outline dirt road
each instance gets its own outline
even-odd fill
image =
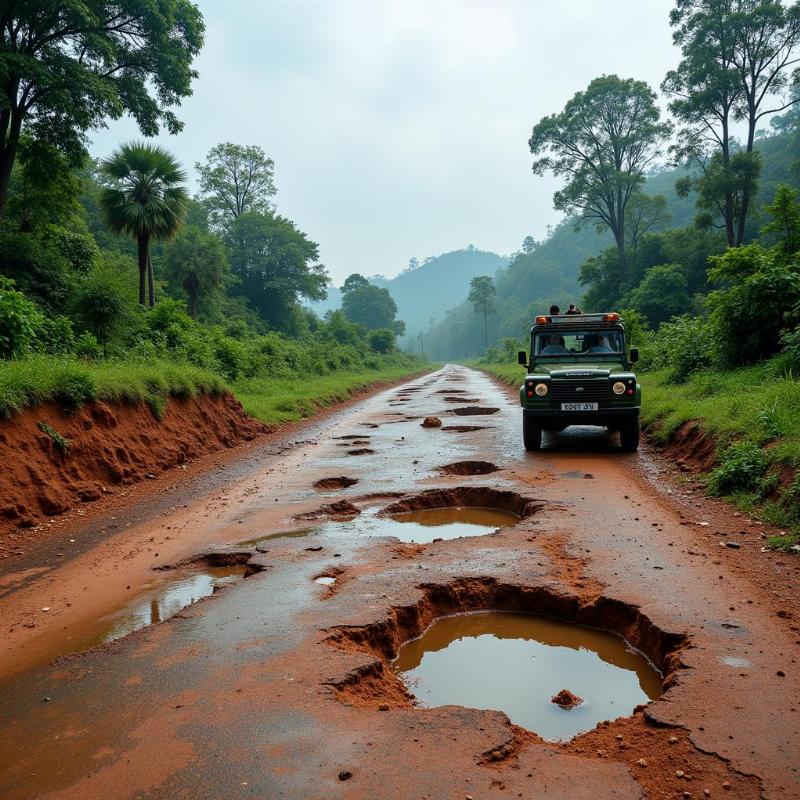
[[[761,551],[763,528],[676,485],[648,454],[623,455],[612,437],[561,435],[541,454],[523,452],[515,397],[479,372],[449,367],[370,397],[312,426],[290,447],[253,451],[194,486],[169,490],[146,506],[103,520],[55,545],[65,554],[57,564],[29,561],[0,579],[0,796],[4,798],[505,798],[800,798],[800,700],[797,560]],[[521,676],[497,671],[506,656],[481,662],[482,688],[461,680],[472,660],[455,661],[447,689],[474,691],[475,703],[419,705],[392,665],[401,643],[419,636],[440,616],[489,610],[542,615],[564,621],[580,643],[582,624],[624,636],[664,692],[655,700],[604,714],[610,721],[567,741],[516,725],[501,711],[479,710],[486,694]],[[544,708],[551,698],[523,674],[505,710]],[[461,630],[431,647],[439,656],[454,644],[515,639],[511,632],[476,638]],[[604,681],[589,674],[583,704],[557,714],[588,714]],[[459,522],[434,508],[480,508],[457,529],[440,523]],[[172,612],[191,596],[211,593],[160,624],[121,634]],[[47,664],[59,655],[111,639],[97,648]],[[421,427],[428,415],[439,416],[443,427]]]

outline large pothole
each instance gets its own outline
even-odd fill
[[[366,705],[373,703],[436,705],[454,704],[503,711],[516,723],[550,740],[563,740],[594,727],[600,722],[631,714],[635,708],[657,698],[672,684],[681,665],[679,654],[688,641],[684,634],[666,632],[657,627],[637,607],[601,596],[587,603],[575,596],[564,595],[546,587],[530,587],[506,584],[487,577],[456,579],[450,583],[421,585],[422,593],[416,604],[391,608],[385,620],[368,625],[340,627],[332,631],[328,642],[347,649],[354,648],[376,656],[376,660],[332,683],[343,701]],[[581,697],[581,702],[569,709],[556,706],[551,699],[564,688]]]
[[[440,468],[441,472],[447,475],[464,476],[489,474],[500,470],[495,464],[486,461],[476,460],[474,461],[463,461],[455,462],[445,465]]]
[[[471,416],[490,415],[498,412],[499,408],[494,407],[472,406],[465,406],[451,409],[451,412],[456,415],[463,416]]]

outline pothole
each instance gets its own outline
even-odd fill
[[[495,612],[483,612],[437,619],[419,638],[402,644],[393,665],[422,706],[460,705],[504,711],[512,722],[530,730],[549,741],[563,741],[595,727],[599,722],[629,715],[635,709],[662,694],[663,677],[642,653],[612,633],[527,614]]]
[[[441,399],[445,402],[452,403],[479,402],[479,398],[473,398],[465,397],[460,395],[458,396],[446,396]]]
[[[324,491],[347,488],[358,483],[358,479],[346,476],[336,476],[319,479],[313,483],[313,488]]]
[[[513,492],[477,486],[430,490],[419,494],[402,496],[394,502],[382,508],[376,505],[360,509],[348,500],[337,501],[295,516],[299,520],[320,521],[317,525],[305,531],[326,536],[356,539],[366,536],[377,537],[393,537],[403,542],[422,544],[458,538],[491,534],[500,528],[516,524],[520,519],[536,513],[543,505],[539,502]],[[366,496],[354,499],[363,502],[379,498]]]
[[[390,701],[394,705],[409,705],[409,687],[420,705],[437,706],[451,704],[504,711],[512,721],[552,741],[564,740],[595,727],[598,723],[622,717],[658,697],[673,684],[681,667],[680,652],[689,642],[685,634],[667,632],[655,626],[636,606],[600,596],[588,602],[572,595],[561,594],[548,587],[506,584],[489,578],[459,578],[449,583],[422,585],[420,598],[411,605],[390,608],[386,618],[364,626],[346,626],[334,630],[327,641],[346,650],[358,649],[378,659],[331,682],[342,700],[364,706]],[[573,708],[562,708],[551,701],[564,689],[581,699]]]
[[[488,426],[466,425],[451,425],[449,426],[444,426],[440,429],[445,432],[462,433],[477,431],[487,429]]]
[[[489,474],[500,470],[496,465],[490,462],[477,460],[478,461],[462,461],[456,462],[442,466],[440,470],[443,474],[461,476]]]
[[[314,578],[314,583],[325,586],[329,586],[333,585],[337,581],[336,577],[328,575],[321,575]]]
[[[451,409],[452,413],[461,416],[469,416],[490,415],[499,411],[499,408],[493,407],[471,406],[457,408]]]
[[[360,448],[352,449],[347,451],[348,455],[355,456],[366,455],[370,455],[376,452],[372,449],[364,447]]]

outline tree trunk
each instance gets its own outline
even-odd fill
[[[139,272],[139,304],[144,306],[146,303],[146,284],[148,268],[149,244],[148,238],[144,235],[140,235],[137,239],[137,256]]]
[[[151,257],[148,248],[147,261],[147,269],[148,291],[148,302],[150,309],[155,305],[154,290],[154,282],[153,269]]]
[[[618,253],[618,267],[620,288],[623,292],[627,285],[627,270],[626,251],[624,237],[624,227],[620,225],[613,231]]]
[[[488,334],[487,315],[487,311],[484,307],[484,325],[485,351],[489,350],[488,349]]]
[[[22,124],[22,115],[15,110],[10,112],[3,120],[4,125],[0,133],[0,220],[4,218],[10,180],[16,157]]]
[[[727,242],[730,247],[735,246],[736,240],[734,221],[734,207],[733,196],[731,192],[726,190],[724,193],[724,210],[723,214],[724,218]],[[723,144],[722,148],[723,164],[727,173],[729,174],[730,166],[730,153],[728,139],[727,121],[723,126]]]
[[[744,240],[746,221],[749,211],[750,192],[748,188],[744,188],[742,192],[742,202],[737,222],[736,241],[736,246],[742,245]],[[749,113],[748,134],[746,152],[753,153],[756,125],[756,109],[751,107]]]
[[[188,313],[193,319],[197,319],[199,294],[199,286],[196,276],[190,275],[186,280],[184,284],[188,297]]]

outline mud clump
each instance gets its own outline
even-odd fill
[[[439,469],[443,474],[460,476],[489,474],[498,471],[499,468],[494,464],[490,462],[477,460],[479,461],[460,461],[445,465]]]
[[[331,477],[323,478],[314,482],[313,487],[318,490],[323,490],[323,491],[347,488],[358,483],[358,479],[346,476],[337,476]]]
[[[569,710],[576,707],[582,703],[583,699],[566,689],[562,689],[555,696],[551,698],[551,703],[555,704],[564,709]]]
[[[435,416],[427,416],[421,424],[421,427],[426,428],[438,428],[442,427],[442,422],[440,418]]]
[[[490,415],[498,412],[500,408],[492,407],[469,406],[452,409],[452,413],[459,416],[467,416]]]
[[[327,518],[344,521],[351,520],[361,513],[360,509],[346,499],[329,504],[325,504],[314,510],[294,516],[298,520],[309,520],[313,521]]]
[[[354,456],[369,455],[376,453],[374,450],[366,447],[352,449],[347,451],[348,455]]]

